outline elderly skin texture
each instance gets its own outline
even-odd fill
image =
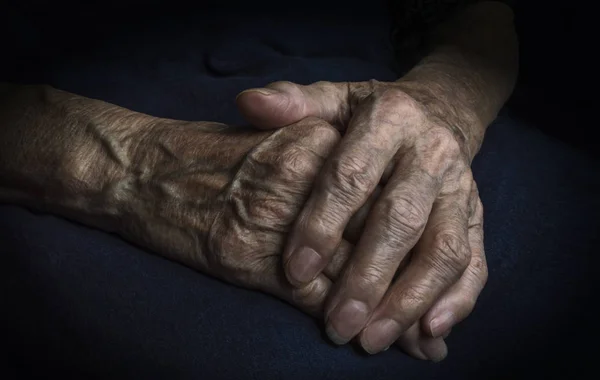
[[[273,132],[248,131],[216,123],[199,123],[161,119],[137,113],[106,103],[78,96],[44,86],[3,86],[4,101],[0,109],[0,117],[3,122],[0,164],[3,174],[0,181],[0,199],[5,202],[16,203],[38,210],[50,212],[115,233],[154,252],[216,277],[241,286],[271,293],[314,315],[320,315],[332,279],[337,275],[352,247],[346,240],[338,249],[338,254],[323,274],[303,288],[292,287],[285,278],[280,258],[287,233],[311,190],[314,179],[326,157],[340,138],[339,132],[321,119],[307,118],[286,128]],[[357,219],[355,225],[363,223]]]

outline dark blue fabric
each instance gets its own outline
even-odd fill
[[[488,133],[484,146],[473,167],[485,208],[485,231],[490,280],[471,318],[454,329],[448,340],[450,355],[441,365],[416,361],[393,349],[370,358],[349,347],[333,347],[324,339],[321,324],[270,296],[233,287],[138,249],[114,236],[51,216],[37,214],[18,207],[0,205],[0,280],[5,308],[2,314],[3,340],[11,367],[20,375],[57,373],[66,377],[91,378],[310,379],[513,379],[575,374],[594,362],[586,344],[592,343],[594,291],[598,283],[596,268],[600,210],[598,162],[526,125],[505,111]],[[287,19],[231,16],[225,24],[206,14],[190,14],[173,20],[168,17],[125,26],[94,25],[106,35],[91,46],[70,49],[47,48],[14,73],[26,79],[46,81],[64,89],[162,117],[242,123],[232,101],[239,90],[281,79],[307,83],[319,80],[394,80],[387,40],[388,26],[383,18],[374,17],[362,22],[360,30],[347,18],[305,20],[300,16]],[[43,72],[34,68],[42,61],[47,67]],[[36,38],[52,41],[43,31]],[[66,39],[56,45],[69,46]]]

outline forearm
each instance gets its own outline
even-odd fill
[[[160,225],[162,211],[167,212],[171,201],[193,188],[195,198],[190,207],[201,207],[205,212],[212,206],[215,198],[231,179],[239,163],[252,148],[272,133],[240,129],[213,122],[191,122],[159,118],[136,112],[104,102],[87,98],[44,86],[17,86],[0,84],[0,202],[23,205],[29,208],[60,215],[97,228],[118,233],[139,243],[141,239],[131,229],[155,219],[155,225]],[[196,218],[203,221],[204,227],[209,224],[204,218]],[[152,210],[160,205],[160,211]]]
[[[54,212],[86,223],[109,229],[116,211],[107,206],[106,188],[124,172],[131,149],[129,136],[136,131],[135,123],[144,120],[142,115],[131,120],[133,125],[125,130],[117,127],[123,123],[115,123],[119,118],[130,117],[131,112],[116,106],[61,91],[45,86],[22,86],[1,84],[0,92],[0,202],[20,204],[34,209]]]
[[[419,63],[399,81],[427,103],[433,106],[428,108],[433,111],[437,109],[464,142],[471,159],[479,148],[486,128],[495,118],[497,114],[510,95],[515,85],[518,69],[518,43],[511,8],[497,2],[485,1],[469,7],[435,29],[430,36],[430,54]]]

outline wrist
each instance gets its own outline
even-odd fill
[[[471,159],[480,147],[486,127],[492,123],[512,92],[515,85],[518,71],[518,42],[511,9],[495,1],[484,1],[466,8],[431,30],[428,40],[429,54],[399,81],[407,88],[423,95],[440,112],[430,112],[441,116],[439,122],[448,117],[447,124],[458,126],[463,136]]]
[[[414,99],[416,103],[422,106],[422,110],[430,121],[451,131],[460,145],[466,157],[471,161],[480,147],[487,126],[476,109],[465,103],[453,88],[451,81],[427,80],[412,80],[402,79],[397,82],[400,89]]]

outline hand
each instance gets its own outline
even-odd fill
[[[206,122],[189,122],[155,118],[100,101],[86,98],[44,86],[0,86],[0,95],[6,90],[8,102],[0,102],[1,137],[0,164],[0,202],[14,203],[38,210],[55,213],[88,225],[116,233],[163,256],[242,286],[260,289],[279,296],[314,314],[322,313],[322,302],[333,279],[338,274],[351,248],[350,243],[343,241],[324,273],[302,289],[291,287],[284,279],[280,257],[284,238],[310,190],[314,178],[326,156],[339,139],[339,133],[323,120],[308,118],[282,130],[262,132]],[[361,230],[370,202],[349,223],[345,236],[352,241],[352,234]]]
[[[404,350],[416,357],[438,360],[446,356],[446,348],[442,338],[452,327],[470,313],[487,279],[487,271],[483,248],[482,207],[470,169],[470,161],[482,139],[468,125],[478,121],[465,110],[441,104],[435,99],[434,92],[416,83],[384,83],[373,81],[361,83],[341,83],[319,82],[309,86],[302,86],[287,82],[278,82],[261,89],[248,90],[238,96],[238,106],[249,122],[266,129],[287,125],[308,116],[315,116],[331,122],[346,134],[327,160],[317,179],[314,189],[299,215],[284,251],[285,272],[290,282],[300,288],[318,278],[340,245],[346,224],[371,195],[379,183],[385,185],[367,218],[364,230],[350,259],[326,304],[327,333],[334,342],[342,345],[357,335],[366,352],[375,353],[385,349],[397,340]]]
[[[284,277],[281,256],[285,239],[301,207],[309,195],[313,182],[325,159],[339,140],[339,133],[326,122],[313,118],[308,118],[275,132],[239,131],[220,124],[165,121],[153,121],[147,128],[142,144],[138,145],[131,161],[135,166],[128,171],[141,174],[137,177],[123,177],[113,186],[128,188],[132,193],[119,197],[113,209],[126,210],[116,231],[127,239],[203,272],[243,287],[267,292],[291,303],[311,315],[321,315],[325,297],[329,294],[332,279],[340,270],[351,249],[350,243],[342,241],[324,271],[301,287],[292,287]]]

